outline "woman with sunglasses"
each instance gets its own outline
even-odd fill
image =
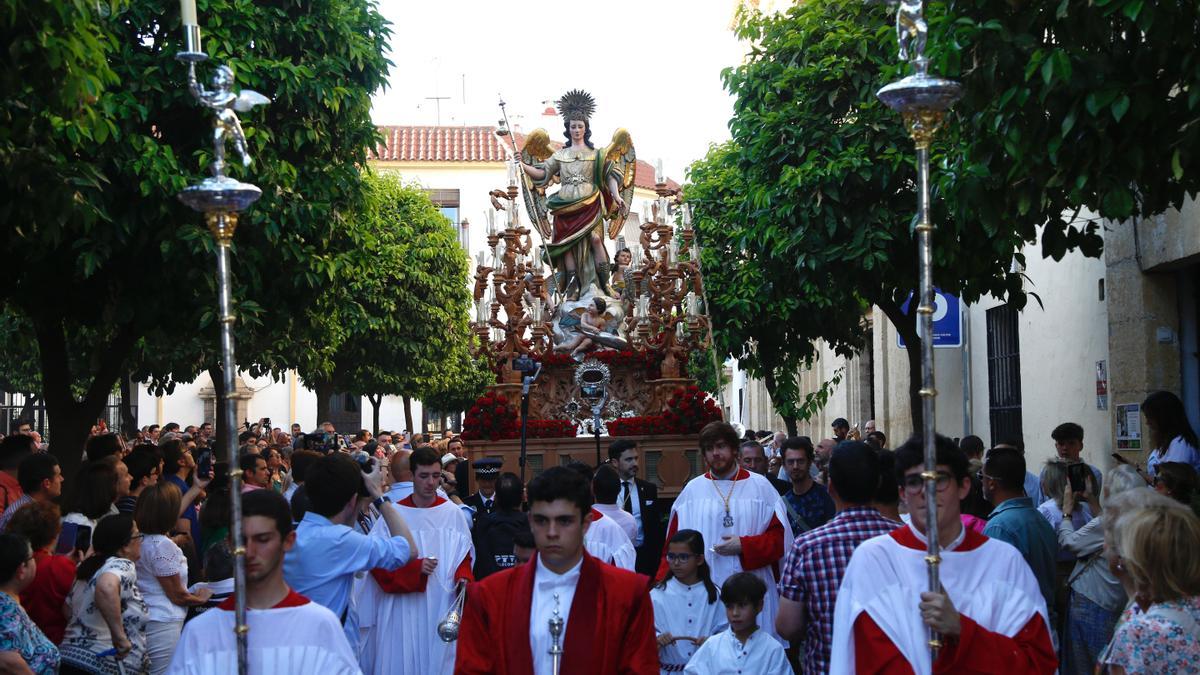
[[[146,640],[147,607],[137,586],[136,565],[141,556],[142,535],[138,530],[132,515],[121,514],[104,517],[98,522],[92,538],[94,553],[78,565],[75,583],[67,602],[72,612],[61,647],[62,658],[61,675],[89,674],[106,675],[145,673],[149,667]]]

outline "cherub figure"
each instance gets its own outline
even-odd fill
[[[924,9],[923,0],[900,0],[896,20],[896,28],[899,47],[899,59],[906,60],[919,61],[923,59],[927,35],[927,24],[924,18]]]
[[[219,178],[224,176],[226,139],[232,138],[235,150],[241,158],[243,166],[249,167],[252,161],[247,149],[245,134],[236,113],[249,111],[255,106],[269,103],[270,99],[255,91],[251,90],[233,91],[234,74],[231,68],[225,65],[218,66],[212,78],[212,90],[206,90],[197,80],[193,63],[189,63],[188,81],[190,91],[200,104],[216,112],[213,138],[215,158],[211,166],[214,177]]]
[[[604,314],[607,309],[607,304],[603,298],[595,297],[586,310],[579,318],[579,333],[574,338],[555,347],[555,351],[569,351],[574,356],[589,349],[593,344],[592,340],[586,333],[598,333],[603,331],[606,323]]]

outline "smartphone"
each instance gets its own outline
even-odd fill
[[[59,555],[70,555],[74,550],[87,551],[90,547],[90,542],[92,531],[91,527],[68,522],[63,524],[61,532],[56,545],[55,553]]]
[[[212,478],[212,452],[207,450],[200,454],[197,467],[197,475],[198,477],[206,480]]]
[[[1068,476],[1072,491],[1076,493],[1080,493],[1084,491],[1086,487],[1086,473],[1090,470],[1085,463],[1079,463],[1067,465]]]
[[[86,552],[90,549],[90,542],[93,528],[81,525],[77,527],[74,545],[75,550]]]
[[[60,555],[70,555],[74,549],[77,533],[80,526],[75,523],[65,522],[62,526],[55,550],[55,554]]]
[[[1130,464],[1129,460],[1119,453],[1114,452],[1111,456],[1112,456],[1114,460],[1121,464],[1129,465]]]

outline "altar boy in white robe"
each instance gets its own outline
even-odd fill
[[[762,610],[767,587],[755,574],[743,572],[730,576],[721,587],[721,597],[724,604],[729,628],[706,640],[692,657],[683,672],[689,675],[734,675],[742,673],[761,675],[791,675],[792,670],[783,647],[778,641],[759,629],[755,619]]]
[[[650,592],[654,610],[656,635],[659,647],[660,675],[682,672],[694,653],[710,637],[728,628],[728,623],[718,589],[712,581],[704,556],[705,544],[702,536],[696,530],[681,530],[675,534],[667,544],[667,559],[669,567],[666,579],[654,586]]]
[[[374,569],[355,589],[360,631],[360,664],[366,673],[420,673],[424,675],[451,675],[455,662],[455,644],[442,642],[437,633],[437,626],[443,620],[465,582],[473,581],[472,566],[473,549],[470,522],[461,508],[438,495],[442,471],[440,460],[433,448],[415,449],[409,457],[413,478],[413,493],[396,504],[411,530],[420,550],[426,556],[393,571]],[[387,530],[377,520],[371,535],[387,536]]]
[[[585,534],[584,545],[588,553],[605,563],[630,571],[634,571],[636,560],[636,551],[632,541],[622,526],[613,519],[607,516],[593,506],[588,517],[590,525]],[[594,496],[597,476],[602,476],[602,472],[614,472],[611,467],[601,466],[594,474],[590,466],[579,462],[571,462],[568,467],[585,477],[592,486]]]
[[[741,468],[738,461],[738,437],[732,426],[724,422],[712,422],[704,427],[699,434],[699,446],[710,471],[687,483],[673,505],[667,535],[668,541],[678,530],[691,529],[699,531],[707,545],[706,559],[714,583],[720,585],[733,574],[745,571],[759,578],[767,588],[765,601],[757,622],[763,631],[778,639],[774,624],[779,604],[777,585],[780,562],[790,549],[794,541],[785,504],[775,489],[765,477]],[[656,578],[665,578],[667,564],[664,556]]]
[[[248,673],[318,673],[322,675],[358,675],[360,670],[338,618],[327,608],[295,592],[283,579],[284,555],[293,548],[296,539],[290,507],[282,496],[272,490],[258,490],[243,495],[242,517],[245,545],[248,659]],[[224,675],[237,672],[237,647],[234,600],[232,596],[215,608],[203,613],[185,625],[167,672],[172,675]]]

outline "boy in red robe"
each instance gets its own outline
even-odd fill
[[[967,457],[952,441],[939,435],[936,440],[937,535],[941,545],[939,569],[942,593],[928,592],[926,553],[926,505],[922,473],[923,451],[921,439],[915,435],[895,452],[896,473],[912,522],[889,533],[866,540],[854,550],[836,599],[830,670],[833,675],[936,673],[1053,674],[1058,664],[1049,631],[1046,604],[1031,570],[1019,552],[1008,543],[987,537],[961,525],[959,503],[970,492]],[[927,638],[930,629],[939,633],[942,646],[932,660]]]
[[[617,674],[658,675],[659,667],[652,606],[646,577],[602,563],[585,552],[583,544],[592,505],[591,487],[582,475],[565,467],[551,467],[529,483],[530,523],[538,551],[530,563],[500,572],[469,586],[459,637],[455,673],[459,675],[550,675],[551,671],[551,649],[554,641],[547,626],[556,613],[562,620],[560,673],[602,675]]]

